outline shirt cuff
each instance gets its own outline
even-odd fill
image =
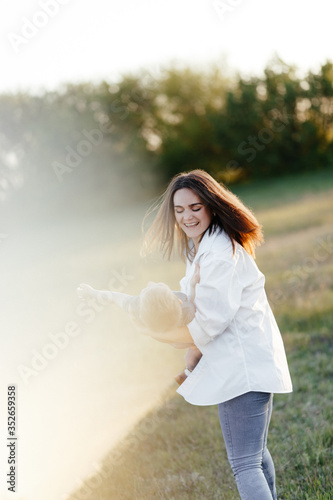
[[[191,322],[187,324],[187,326],[195,344],[198,348],[201,351],[212,339],[212,337],[207,334],[201,327],[198,322],[196,318],[194,318]]]

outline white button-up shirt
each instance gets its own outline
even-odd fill
[[[235,241],[235,255],[230,239],[226,233],[218,230],[209,235],[207,230],[204,234],[193,262],[187,261],[186,276],[180,281],[181,291],[189,295],[191,278],[195,270],[195,261],[200,263],[200,282],[196,286],[195,306],[196,310],[194,319],[187,325],[195,344],[199,348],[203,355],[197,366],[177,390],[189,403],[197,405],[211,405],[220,403],[250,391],[285,393],[293,391],[283,343],[280,332],[268,302],[264,288],[265,278],[258,268],[253,258]]]

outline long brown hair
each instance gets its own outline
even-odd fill
[[[172,179],[166,190],[160,198],[148,211],[144,220],[154,211],[158,210],[155,218],[145,237],[142,254],[147,254],[156,244],[162,253],[170,259],[176,242],[181,257],[185,254],[191,261],[193,257],[187,236],[177,224],[174,213],[173,198],[176,191],[186,188],[195,192],[206,207],[210,210],[212,217],[211,223],[208,229],[210,235],[217,228],[223,229],[229,236],[235,252],[235,241],[239,243],[249,254],[255,257],[255,247],[260,245],[263,240],[261,227],[251,210],[244,205],[237,196],[203,170],[196,169],[192,171],[178,174]]]

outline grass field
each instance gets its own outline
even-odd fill
[[[265,243],[257,252],[258,267],[266,274],[266,290],[284,339],[294,387],[293,394],[275,396],[268,444],[275,461],[279,500],[328,500],[333,498],[332,446],[333,442],[333,383],[333,339],[333,174],[325,173],[241,188],[237,192],[245,202],[253,208],[265,231]],[[179,396],[174,394],[176,387],[175,382],[164,395],[164,403],[146,416],[123,442],[107,456],[94,476],[88,478],[83,486],[71,496],[69,500],[186,500],[235,500],[239,498],[227,458],[219,426],[216,407],[196,407],[188,404]]]

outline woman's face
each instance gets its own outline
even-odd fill
[[[182,188],[175,192],[173,200],[175,217],[178,224],[188,237],[192,239],[197,251],[202,236],[209,226],[212,218],[210,210],[204,205],[198,195],[190,189],[186,188]]]

